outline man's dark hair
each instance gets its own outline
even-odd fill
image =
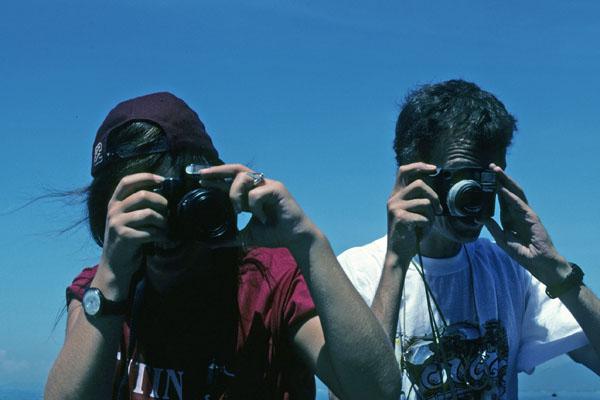
[[[424,85],[408,94],[403,105],[397,121],[394,144],[397,164],[402,165],[418,161],[430,162],[436,145],[446,143],[447,139],[467,139],[481,149],[488,151],[505,151],[510,146],[516,126],[516,119],[508,112],[503,104],[494,95],[479,88],[476,84],[462,80],[451,80],[440,83]]]

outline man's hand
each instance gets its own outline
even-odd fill
[[[388,256],[391,252],[402,264],[409,261],[416,253],[417,235],[415,231],[419,230],[423,236],[429,231],[436,215],[443,211],[438,197],[431,187],[426,184],[423,179],[436,171],[436,166],[429,164],[418,162],[401,166],[398,171],[393,191],[387,202],[388,226]]]
[[[485,221],[485,225],[495,239],[497,244],[502,248],[515,260],[527,269],[539,280],[546,285],[552,285],[561,281],[571,269],[565,259],[558,253],[540,219],[528,204],[524,192],[515,181],[508,176],[500,167],[494,164],[490,164],[490,168],[497,174],[499,181],[499,188],[498,193],[501,210],[500,218],[502,227],[491,218]]]

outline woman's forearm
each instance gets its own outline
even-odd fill
[[[69,311],[69,331],[63,347],[50,372],[45,389],[45,400],[62,399],[106,399],[111,398],[112,386],[116,363],[116,357],[119,345],[119,337],[122,327],[123,318],[116,316],[103,317],[91,324],[86,317],[79,301],[72,300]]]
[[[339,264],[326,238],[315,228],[307,240],[299,240],[290,248],[307,282],[321,321],[327,352],[338,382],[348,396],[352,398],[398,398],[400,391],[399,368],[392,349],[379,322],[355,289]]]
[[[50,372],[46,385],[44,399],[49,400],[81,399],[104,400],[111,398],[116,365],[124,317],[109,315],[92,318],[87,317],[79,300],[72,300],[69,305],[66,337],[65,342]],[[112,297],[111,288],[102,277],[97,275],[92,282],[92,286],[97,287],[108,296]]]

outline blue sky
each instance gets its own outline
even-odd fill
[[[316,1],[262,0],[250,2],[201,1],[10,2],[0,6],[0,107],[4,129],[0,137],[1,182],[0,213],[12,210],[49,189],[71,189],[88,184],[92,138],[104,116],[118,101],[153,91],[170,90],[187,101],[201,116],[225,160],[245,163],[286,184],[310,216],[326,232],[337,252],[379,237],[385,232],[385,204],[396,169],[391,146],[397,109],[407,91],[420,84],[464,77],[495,93],[520,122],[508,160],[510,173],[522,184],[535,210],[541,215],[560,252],[583,267],[588,285],[600,294],[599,247],[594,241],[600,237],[598,168],[600,83],[599,3],[594,1],[563,2],[483,1],[424,2],[418,1]],[[81,206],[40,201],[20,211],[0,216],[0,385],[40,388],[63,340],[64,318],[53,331],[53,323],[64,301],[64,288],[83,266],[96,263],[99,253],[84,227],[65,234],[56,233],[81,217]],[[569,368],[568,375],[590,377],[579,368]]]

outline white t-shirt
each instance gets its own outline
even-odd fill
[[[417,271],[417,259],[413,260],[407,272],[401,304],[396,344],[396,354],[398,361],[406,365],[408,373],[404,375],[403,389],[406,395],[411,391],[410,398],[416,398],[415,390],[424,398],[451,399],[455,397],[442,394],[454,391],[458,398],[515,399],[518,392],[517,373],[523,371],[531,374],[536,366],[554,357],[586,345],[588,341],[575,319],[559,299],[550,299],[545,293],[545,286],[514,261],[498,246],[486,239],[479,239],[464,246],[455,257],[444,259],[423,258],[426,280],[448,326],[444,329],[442,319],[433,301],[429,301],[439,330],[445,332],[439,344],[433,342],[424,282]],[[388,239],[384,237],[364,246],[352,248],[342,253],[338,258],[342,267],[367,304],[371,304],[380,280]],[[444,359],[445,363],[435,362]]]

